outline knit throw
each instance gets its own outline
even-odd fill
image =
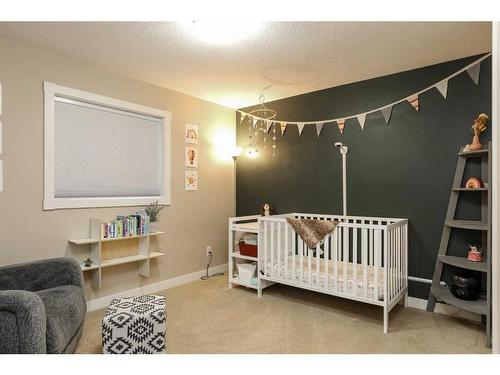
[[[329,234],[333,232],[338,224],[338,221],[317,220],[313,219],[299,219],[287,218],[287,221],[292,227],[298,235],[302,238],[309,248],[314,248],[323,241],[325,237]]]

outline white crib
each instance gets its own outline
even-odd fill
[[[407,237],[408,219],[402,219],[291,213],[259,218],[259,256],[259,278],[270,281],[350,299],[383,307],[384,325],[384,333],[388,333],[388,313],[403,297],[406,306],[408,281],[407,262]],[[287,222],[285,217],[340,221],[333,233],[327,236],[323,242],[314,249],[310,249]]]

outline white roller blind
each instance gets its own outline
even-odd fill
[[[55,103],[55,177],[54,194],[55,198],[89,197],[121,197],[158,196],[162,194],[162,124],[160,119],[128,112],[115,110],[57,97]]]

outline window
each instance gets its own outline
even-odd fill
[[[45,104],[44,209],[122,206],[144,205],[157,200],[162,204],[170,204],[170,112],[163,111],[44,82]]]

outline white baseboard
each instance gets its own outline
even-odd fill
[[[191,282],[199,280],[201,276],[205,275],[206,269],[169,279],[159,282],[124,291],[119,293],[102,297],[87,301],[87,310],[92,311],[107,307],[112,299],[115,298],[140,295],[154,293],[162,290],[167,289]],[[209,274],[221,272],[227,272],[228,263],[209,268]]]
[[[437,302],[435,305],[434,313],[439,313],[445,315],[454,316],[466,319],[477,322],[481,322],[481,317],[480,315],[461,310],[455,307],[445,304]],[[417,298],[413,297],[408,297],[408,307],[410,307],[426,311],[427,300]]]

